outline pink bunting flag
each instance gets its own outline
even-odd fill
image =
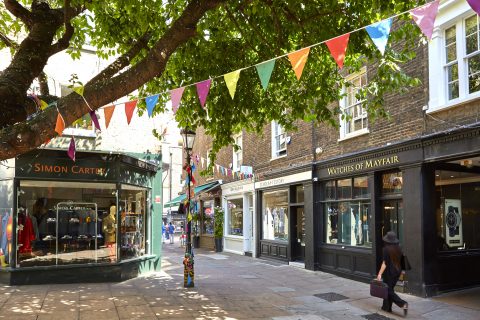
[[[92,122],[93,122],[96,129],[97,130],[101,131],[100,125],[98,119],[98,118],[95,111],[91,110],[93,111],[90,111],[89,113],[91,117]]]
[[[180,103],[185,87],[179,87],[181,88],[174,89],[169,92],[171,93],[172,109],[174,114],[176,113],[179,107]]]
[[[131,121],[133,114],[134,111],[136,107],[138,100],[133,100],[125,103],[125,112],[127,120],[127,124],[129,125]]]
[[[205,80],[196,84],[197,92],[202,108],[204,108],[206,100],[207,97],[210,89],[211,81],[213,80],[209,79],[207,80]]]
[[[348,33],[329,40],[325,42],[325,43],[329,49],[332,56],[336,62],[339,68],[342,69],[343,67],[345,57],[349,39],[350,34]]]
[[[425,5],[414,9],[410,11],[413,20],[414,20],[428,40],[432,40],[431,39],[433,32],[435,20],[438,13],[438,11],[440,0],[436,0]],[[476,0],[471,2],[476,2],[480,8],[480,1]]]
[[[70,141],[69,147],[67,153],[70,158],[74,161],[75,161],[76,153],[75,141],[73,137],[72,137]]]
[[[479,15],[480,15],[480,1],[478,0],[467,0],[468,3],[473,10]]]

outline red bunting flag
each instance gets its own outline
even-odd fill
[[[288,56],[297,78],[299,81],[301,76],[309,54],[310,48],[306,48],[299,50],[292,53],[288,54]]]
[[[63,118],[60,113],[58,113],[56,122],[55,131],[56,132],[57,132],[59,136],[61,136],[65,128],[65,122]]]
[[[127,124],[129,125],[131,121],[133,114],[134,111],[136,107],[138,100],[134,100],[125,103],[125,112],[127,120]]]
[[[105,124],[106,128],[108,128],[110,121],[112,117],[113,113],[115,109],[115,106],[113,105],[104,108],[105,120]]]
[[[337,37],[329,40],[325,42],[325,43],[329,49],[332,56],[336,62],[339,68],[342,69],[343,67],[345,57],[349,39],[349,33]]]

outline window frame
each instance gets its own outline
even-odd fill
[[[282,125],[275,120],[271,122],[271,140],[272,160],[284,157],[288,156],[287,155],[287,141],[286,132]],[[283,136],[285,147],[283,148],[277,147],[277,136],[278,138],[278,144],[281,145],[281,138],[282,134]],[[280,133],[277,132],[277,128],[281,128]]]
[[[243,134],[241,133],[235,136],[234,135],[235,144],[239,145],[240,148],[237,152],[233,147],[232,168],[233,172],[237,172],[240,171],[241,166],[243,163]],[[240,143],[237,142],[240,140]]]
[[[353,88],[343,85],[341,91],[342,97],[339,101],[339,105],[342,113],[339,117],[340,129],[340,137],[337,141],[341,141],[352,138],[369,133],[368,122],[368,114],[362,105],[366,100],[356,101],[356,103],[348,106],[348,88]],[[358,78],[361,80],[364,75],[365,77],[365,84],[361,83],[361,88],[368,84],[367,72],[367,68],[362,66],[361,70],[355,73],[348,75],[345,79],[346,82],[351,82]],[[363,111],[361,115],[356,117],[353,117],[349,120],[342,118],[342,114],[344,114],[347,109],[353,108],[357,108],[360,107]],[[357,120],[362,120],[362,129],[352,131],[347,133],[347,130],[351,122]],[[364,122],[366,123],[364,126]]]
[[[225,213],[226,211],[226,236],[230,237],[234,237],[243,238],[244,236],[244,222],[243,224],[244,207],[243,196],[236,196],[234,197],[230,197],[226,198],[226,203],[225,201],[226,208]],[[231,210],[229,207],[229,202],[235,201],[236,200],[241,200],[242,204],[242,228],[241,235],[231,233],[230,224],[232,216],[231,214]]]

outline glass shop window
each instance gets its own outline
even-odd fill
[[[304,201],[304,187],[303,185],[299,185],[294,187],[295,193],[295,199],[292,199],[292,202],[295,203],[303,203]]]
[[[288,209],[288,190],[278,190],[280,191],[266,192],[263,195],[263,239],[268,240],[278,240],[287,241],[288,239],[289,222]]]
[[[143,188],[126,185],[122,185],[119,201],[120,205],[120,232],[120,256],[121,260],[143,256],[146,252],[145,240],[146,236],[146,201],[147,191]]]
[[[202,228],[202,233],[205,234],[209,235],[213,235],[214,217],[214,208],[213,204],[214,204],[213,200],[209,200],[211,201],[204,201],[203,204],[202,211],[203,209],[202,216],[203,221]]]
[[[370,236],[373,219],[373,215],[371,211],[370,195],[367,177],[357,177],[353,178],[330,181],[325,183],[326,199],[324,202],[325,210],[325,242],[331,244],[337,244],[355,246],[368,247],[372,247],[372,240]],[[336,185],[337,197],[333,197],[330,190]],[[351,186],[353,186],[353,197],[356,199],[352,199]],[[345,197],[350,193],[350,199]]]
[[[227,206],[228,214],[227,212],[228,226],[228,234],[232,235],[243,236],[243,198],[239,198],[237,199],[232,199],[227,201]]]
[[[17,213],[18,223],[20,227],[17,236],[17,262],[20,267],[116,262],[116,239],[109,236],[111,234],[115,235],[116,223],[109,223],[109,211],[115,203],[115,194],[116,188],[114,184],[96,183],[31,181],[23,180],[20,183],[20,190],[18,198],[19,207]]]
[[[394,194],[401,194],[403,190],[403,181],[402,172],[398,171],[399,172],[393,172],[387,173],[382,175],[382,193],[383,195]]]
[[[480,164],[476,158],[472,160],[465,160],[455,161],[458,169],[449,171],[450,170],[435,170],[435,184],[437,244],[439,251],[453,251],[475,249],[480,249],[480,174],[473,169]]]

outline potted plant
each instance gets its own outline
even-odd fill
[[[217,206],[214,210],[214,231],[215,247],[215,251],[220,253],[223,249],[223,242],[224,220],[224,212],[222,208]]]

